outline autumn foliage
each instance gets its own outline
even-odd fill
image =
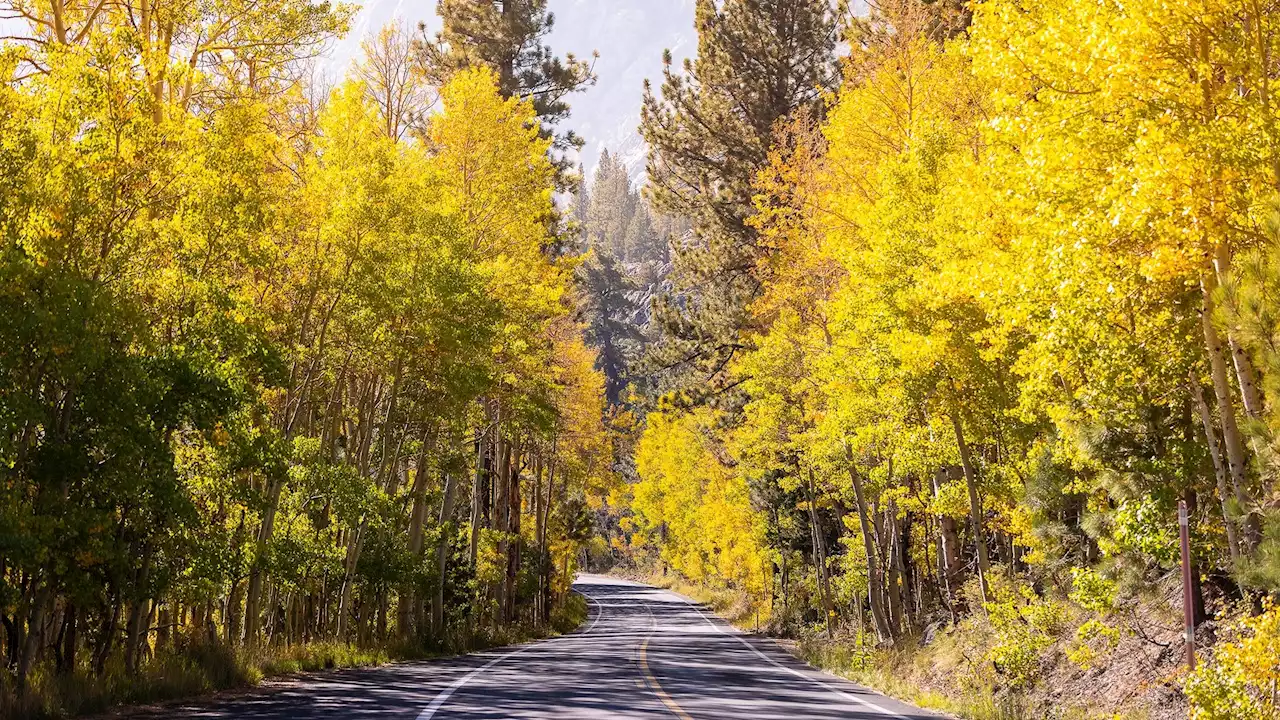
[[[881,646],[911,646],[922,633],[951,625],[986,635],[981,654],[969,657],[974,680],[1006,694],[1032,689],[1056,644],[1088,667],[1131,631],[1115,608],[1154,601],[1147,589],[1177,581],[1177,502],[1191,506],[1198,619],[1278,592],[1276,486],[1275,209],[1280,154],[1272,95],[1280,43],[1276,9],[1265,3],[1210,0],[1183,2],[924,3],[884,0],[846,24],[842,84],[820,113],[805,109],[776,124],[768,164],[757,173],[749,223],[758,236],[751,318],[722,383],[746,391],[736,406],[652,415],[639,448],[632,542],[691,579],[752,596],[780,630],[848,635]],[[1197,710],[1204,717],[1249,717],[1266,703],[1266,674],[1246,662],[1267,639],[1224,648],[1191,695],[1199,709],[1213,688],[1253,687],[1248,711]],[[750,528],[752,544],[709,530],[720,525]],[[1261,618],[1246,624],[1258,639],[1275,635]],[[751,559],[726,567],[716,559],[746,552]],[[1086,601],[1099,586],[1111,588],[1107,602]],[[750,568],[766,567],[764,592]],[[693,488],[670,489],[676,472]]]
[[[590,531],[590,499],[605,494],[611,481],[611,440],[603,425],[603,383],[573,315],[571,256],[556,256],[555,169],[531,102],[500,92],[497,70],[481,65],[458,69],[430,94],[414,73],[381,73],[409,55],[409,38],[385,32],[358,73],[331,90],[311,80],[306,63],[323,43],[346,28],[352,8],[303,2],[142,3],[16,3],[9,9],[28,23],[31,35],[0,52],[0,613],[0,713],[76,713],[112,702],[236,683],[216,670],[262,658],[365,657],[469,646],[548,626],[564,605],[579,549]],[[391,107],[388,89],[433,105]]]

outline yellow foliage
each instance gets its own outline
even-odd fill
[[[711,446],[712,413],[706,410],[688,414],[651,413],[636,449],[636,465],[640,480],[634,487],[631,507],[637,518],[639,542],[659,545],[662,559],[680,573],[697,583],[729,584],[758,598],[767,588],[767,559],[744,479],[720,461]]]
[[[1253,720],[1276,717],[1280,712],[1280,699],[1277,695],[1277,685],[1280,680],[1280,606],[1270,605],[1262,615],[1242,619],[1230,630],[1236,639],[1220,642],[1214,649],[1212,657],[1197,668],[1187,679],[1186,691],[1191,703],[1193,720]]]

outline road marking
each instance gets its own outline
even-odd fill
[[[727,632],[715,623],[701,611],[697,604],[675,592],[671,593],[685,601],[696,612],[717,632],[738,641],[759,657],[774,666],[796,676],[809,681],[845,699],[887,716],[904,720],[911,720],[905,716],[887,709],[873,702],[843,691],[819,679],[784,665],[767,656],[746,640],[741,635]]]
[[[604,613],[603,606],[599,601],[585,592],[577,591],[591,603],[595,604],[597,608],[597,612],[596,616],[586,630],[579,634],[575,634],[562,637],[575,637],[581,635],[586,635],[592,632]]]
[[[647,649],[650,638],[646,638],[641,645],[639,653],[640,665],[645,676],[651,684],[651,689],[663,703],[669,711],[682,720],[693,720],[664,690],[648,666],[647,657]]]
[[[558,640],[583,636],[589,634],[595,627],[604,613],[603,605],[586,593],[580,593],[598,608],[596,617],[584,632],[563,636],[548,641],[529,643],[496,658],[470,672],[457,680],[438,694],[428,706],[417,716],[417,720],[431,720],[435,714],[449,699],[454,693],[479,674],[488,669],[509,658],[524,652],[534,647]]]
[[[672,714],[681,720],[693,720],[674,700],[662,687],[648,664],[647,657],[647,649],[650,641],[656,629],[656,619],[649,604],[643,603],[650,618],[650,625],[649,634],[639,646],[638,655],[638,663],[653,692]]]

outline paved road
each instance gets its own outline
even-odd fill
[[[163,717],[214,719],[293,720],[388,718],[408,720],[584,719],[775,720],[787,719],[920,720],[940,717],[885,697],[802,664],[769,641],[745,635],[674,593],[611,578],[583,575],[574,587],[590,600],[591,615],[580,631],[560,638],[448,660],[409,663],[326,674],[320,677],[282,683],[248,695],[163,709]]]

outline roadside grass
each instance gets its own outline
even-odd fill
[[[719,616],[744,631],[753,632],[768,626],[770,618],[767,607],[752,605],[742,594],[730,589],[719,589],[691,583],[673,574],[664,576],[656,574],[644,576],[639,579],[648,584],[678,593],[694,600],[708,607]]]
[[[306,672],[385,665],[394,662],[444,657],[556,636],[577,629],[588,615],[588,603],[575,593],[554,613],[549,626],[518,625],[480,634],[454,634],[430,646],[395,644],[367,648],[350,643],[322,642],[291,646],[275,645],[251,649],[235,648],[199,633],[179,634],[172,649],[158,651],[133,674],[128,674],[120,661],[109,662],[100,676],[82,667],[71,673],[57,674],[52,666],[42,665],[32,670],[28,692],[19,698],[0,673],[0,718],[19,720],[54,720],[102,713],[121,706],[159,703],[257,685],[266,679]]]
[[[970,720],[1031,720],[1036,717],[1023,699],[1016,696],[1001,697],[996,689],[976,678],[970,678],[969,682],[956,684],[944,692],[925,683],[926,678],[939,676],[939,665],[949,664],[947,656],[954,648],[940,647],[928,654],[920,652],[918,648],[879,649],[863,646],[851,640],[831,640],[813,637],[796,644],[795,654],[806,662],[889,696],[909,702],[919,707]]]
[[[778,642],[784,649],[812,665],[894,698],[909,702],[919,707],[966,720],[1042,720],[1047,716],[1032,700],[1020,694],[1004,692],[976,673],[966,673],[963,669],[975,654],[980,656],[990,639],[963,632],[939,633],[927,647],[913,641],[895,648],[876,648],[862,643],[855,633],[844,632],[831,639],[811,628],[797,641]],[[649,584],[676,592],[704,604],[740,629],[749,632],[769,627],[767,608],[762,608],[758,622],[755,609],[733,590],[712,588],[694,584],[672,574],[656,574],[635,577]],[[1057,720],[1095,720],[1121,716],[1091,714],[1081,708],[1060,709]],[[1140,720],[1140,716],[1125,714],[1123,720]]]

